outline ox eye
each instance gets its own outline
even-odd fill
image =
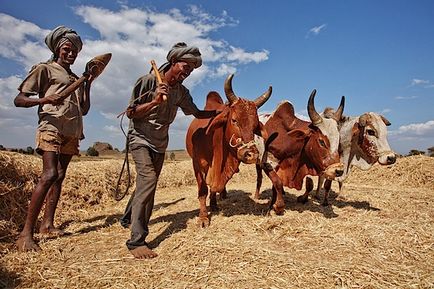
[[[232,119],[232,123],[235,125],[238,125],[238,123],[236,119]]]
[[[319,142],[322,147],[326,147],[326,145],[324,141],[325,140],[319,139]]]
[[[376,135],[374,130],[370,129],[368,129],[367,132],[367,134],[371,136],[375,136]]]

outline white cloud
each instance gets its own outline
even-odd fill
[[[411,96],[407,96],[409,97],[403,96],[399,96],[395,97],[395,99],[400,100],[409,100],[418,98],[418,96],[414,96],[415,95]]]
[[[391,112],[392,110],[390,108],[386,108],[382,110],[376,113],[380,114],[387,114]]]
[[[49,32],[49,30],[45,30],[32,23],[17,19],[6,14],[0,13],[0,39],[3,39],[0,43],[0,56],[14,60],[24,65],[26,70],[27,70],[34,64],[42,61],[48,59],[51,53],[50,53],[49,49],[42,45],[44,38]]]
[[[267,60],[269,52],[265,50],[258,52],[249,53],[247,52],[243,49],[230,46],[231,52],[227,54],[226,58],[230,61],[233,61],[239,63],[244,64],[254,61],[252,62],[258,63]]]
[[[412,78],[411,85],[412,86],[420,85],[429,84],[429,80],[425,80],[419,79],[414,78],[413,80]]]
[[[318,35],[322,30],[326,28],[327,24],[323,24],[319,26],[316,26],[310,29],[306,35],[306,39],[307,38],[311,35]]]
[[[410,138],[416,137],[419,138],[430,138],[434,137],[434,120],[431,120],[424,123],[417,123],[400,126],[398,130],[391,131],[389,132],[390,136],[400,136]]]
[[[236,71],[240,65],[263,62],[268,59],[269,53],[266,49],[248,52],[243,47],[235,47],[223,39],[215,39],[210,33],[224,27],[237,25],[238,21],[231,18],[225,10],[219,15],[212,15],[202,10],[197,6],[190,6],[187,11],[173,9],[167,12],[161,12],[124,6],[118,11],[84,5],[72,8],[82,21],[97,31],[100,35],[97,39],[88,37],[78,31],[84,43],[83,47],[72,69],[78,76],[83,72],[86,62],[97,55],[112,52],[112,58],[105,70],[93,84],[91,92],[91,110],[85,121],[86,143],[99,136],[104,132],[115,131],[119,120],[114,118],[127,107],[133,85],[140,76],[146,74],[150,69],[149,61],[153,59],[160,65],[166,61],[165,57],[174,43],[181,41],[200,47],[204,63],[200,68],[194,71],[184,84],[191,90],[199,83],[209,78],[223,77]],[[13,60],[23,67],[22,77],[26,74],[32,65],[48,59],[51,53],[43,41],[49,31],[33,23],[25,21],[0,13],[0,56]],[[30,128],[36,127],[37,119],[36,108],[32,108],[34,113],[18,113],[12,102],[17,93],[17,88],[23,79],[18,76],[10,76],[0,80],[0,111],[3,125],[0,122],[0,134],[10,133],[11,127],[4,124],[7,119]],[[172,128],[181,130],[184,121],[177,119]],[[102,116],[102,120],[94,121]],[[96,123],[102,129],[98,130]]]

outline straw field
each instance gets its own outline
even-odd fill
[[[152,260],[135,260],[126,248],[125,242],[129,237],[129,230],[121,227],[118,222],[129,196],[117,203],[111,197],[122,163],[121,159],[99,159],[71,162],[56,215],[56,224],[68,232],[67,236],[51,238],[35,234],[42,252],[19,253],[14,247],[14,241],[23,225],[31,192],[38,179],[42,165],[40,158],[0,151],[0,288],[240,288],[434,288],[434,158],[419,156],[400,158],[394,166],[375,166],[368,172],[355,170],[345,184],[343,195],[331,194],[329,207],[322,207],[319,200],[311,197],[305,206],[294,201],[302,192],[286,189],[286,210],[284,216],[266,215],[270,194],[270,181],[264,181],[261,199],[256,201],[251,198],[255,188],[255,166],[241,165],[241,171],[228,183],[228,199],[219,201],[220,211],[212,214],[210,227],[203,229],[196,226],[198,211],[197,192],[190,161],[167,162],[164,166],[157,191],[155,210],[151,222],[148,240],[159,256]],[[335,182],[332,189],[338,191]]]

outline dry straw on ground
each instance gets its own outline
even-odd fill
[[[264,181],[262,199],[255,201],[250,197],[255,188],[255,166],[241,166],[241,170],[228,185],[228,198],[219,202],[221,211],[212,215],[211,226],[203,230],[195,225],[198,208],[196,187],[190,161],[165,163],[157,192],[155,210],[151,221],[149,241],[159,255],[155,260],[134,261],[124,245],[130,233],[117,223],[129,196],[120,202],[116,202],[110,197],[122,163],[120,159],[71,162],[57,214],[56,223],[72,234],[61,238],[53,239],[36,236],[43,251],[39,253],[17,253],[13,246],[13,239],[23,223],[28,199],[39,174],[41,162],[39,158],[0,152],[0,198],[2,235],[0,241],[0,286],[23,288],[434,288],[434,158],[420,156],[400,158],[394,166],[375,166],[368,172],[354,171],[345,186],[344,196],[332,194],[329,207],[322,207],[319,201],[312,197],[306,205],[296,204],[295,199],[301,192],[286,189],[286,213],[282,216],[266,216],[271,183]]]

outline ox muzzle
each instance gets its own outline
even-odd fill
[[[344,172],[344,167],[343,163],[334,163],[326,168],[323,173],[323,175],[326,179],[333,180],[338,177],[342,176]]]
[[[378,162],[382,165],[390,165],[395,163],[396,161],[396,156],[394,152],[392,151],[386,151],[381,153],[380,153],[378,158]]]
[[[237,149],[236,150],[237,159],[244,163],[249,164],[256,163],[258,159],[259,155],[259,153],[258,149],[254,140],[244,143],[242,139],[241,138],[237,138],[236,139],[234,135],[232,135],[229,141],[229,145],[233,148]]]

